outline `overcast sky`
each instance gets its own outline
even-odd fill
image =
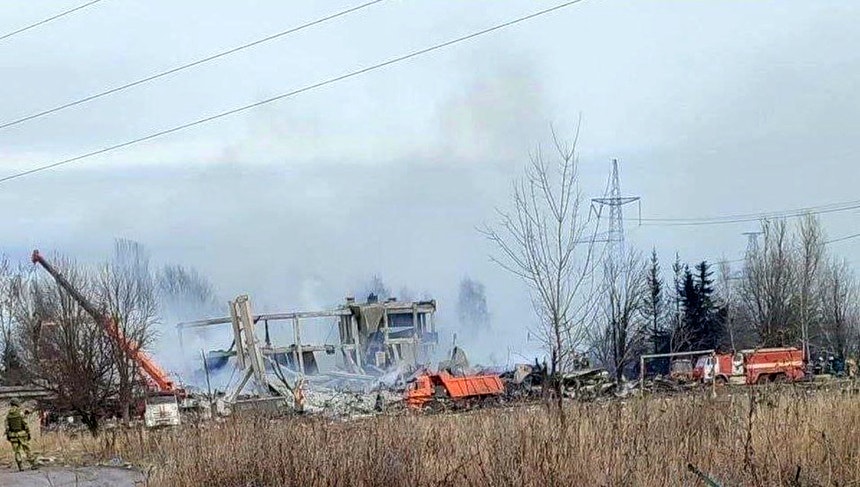
[[[147,245],[157,261],[190,264],[211,277],[224,299],[247,292],[261,311],[328,307],[378,272],[392,288],[434,295],[446,313],[454,309],[458,281],[466,274],[486,283],[499,348],[528,353],[524,331],[531,319],[525,288],[487,261],[491,249],[474,228],[493,219],[493,208],[505,206],[510,184],[535,146],[546,139],[551,123],[562,133],[571,133],[581,113],[582,184],[586,196],[601,196],[612,156],[622,159],[622,191],[641,197],[644,218],[701,217],[797,208],[856,199],[860,145],[860,3],[853,1],[589,1],[475,40],[232,117],[50,171],[0,184],[0,220],[4,237],[0,251],[21,259],[33,246],[95,260],[106,255],[115,236],[134,239]],[[294,89],[554,5],[551,1],[387,1],[349,16],[143,86],[0,131],[0,176],[85,153]],[[359,3],[345,2],[104,0],[94,6],[0,42],[0,124],[274,33]],[[630,242],[646,251],[656,245],[666,268],[677,250],[686,261],[739,257],[755,223],[705,227],[638,227],[632,211],[627,215]],[[80,4],[81,0],[0,3],[0,35]],[[829,238],[860,232],[860,214],[856,211],[822,216]],[[860,264],[859,240],[834,244],[832,250]]]

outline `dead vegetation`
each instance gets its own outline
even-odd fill
[[[860,410],[855,396],[833,392],[787,389],[780,392],[755,389],[711,399],[706,394],[567,405],[566,427],[562,427],[556,414],[540,405],[490,409],[458,414],[377,416],[341,422],[312,417],[298,419],[249,417],[161,431],[121,430],[106,433],[94,443],[87,442],[92,454],[105,461],[118,458],[143,466],[153,485],[187,486],[208,485],[238,486],[311,485],[575,485],[620,486],[706,485],[688,470],[690,465],[713,478],[720,486],[803,486],[852,485],[860,481],[860,435]]]

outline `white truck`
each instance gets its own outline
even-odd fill
[[[179,426],[181,421],[180,416],[180,408],[177,399],[174,395],[157,395],[147,399],[144,415],[145,424],[147,428],[151,428],[169,426]]]

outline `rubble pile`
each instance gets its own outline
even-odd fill
[[[374,371],[377,375],[351,373],[340,369],[303,376],[289,369],[280,370],[280,385],[272,390],[282,397],[281,405],[290,412],[320,415],[333,418],[352,418],[403,410],[410,407],[437,412],[487,407],[491,405],[525,403],[553,397],[556,389],[549,378],[546,363],[518,364],[511,367],[486,367],[471,364],[463,350],[455,346],[449,359],[441,361],[436,368],[400,364],[385,371]],[[585,367],[558,375],[563,398],[578,401],[598,401],[632,397],[643,392],[667,394],[683,393],[699,386],[676,376],[656,376],[640,382],[616,382],[604,368]],[[460,401],[448,391],[448,395],[443,394],[446,385],[438,382],[427,384],[427,380],[448,376],[450,381],[495,379],[499,381],[503,392],[499,394],[483,395]],[[429,391],[420,401],[414,401],[415,391],[422,380]],[[300,400],[296,398],[295,384],[300,388]],[[279,382],[273,373],[270,385]]]
[[[394,298],[381,301],[371,294],[363,304],[350,297],[340,307],[319,311],[274,313],[256,315],[252,313],[248,296],[243,295],[230,302],[230,316],[179,324],[180,331],[220,325],[232,325],[234,342],[225,350],[211,351],[204,359],[204,366],[218,371],[233,362],[238,386],[228,386],[216,404],[245,408],[280,408],[286,412],[327,415],[334,417],[370,415],[393,409],[434,410],[442,411],[545,399],[559,394],[565,399],[587,401],[627,397],[640,393],[640,385],[649,391],[678,392],[685,389],[683,378],[691,376],[692,363],[679,360],[669,376],[636,383],[616,382],[605,369],[592,367],[586,355],[574,354],[572,370],[552,376],[545,363],[521,364],[503,368],[472,365],[463,349],[454,346],[449,356],[434,368],[426,366],[439,340],[434,317],[436,301],[399,301]],[[313,326],[321,318],[339,330],[336,343],[308,343],[302,341],[301,325]],[[272,341],[269,327],[278,322],[288,322],[293,329],[293,343],[279,344]],[[335,357],[321,362],[317,353]]]
[[[353,417],[366,416],[396,409],[402,409],[403,397],[401,393],[388,390],[382,390],[368,393],[320,389],[307,391],[304,408],[305,412],[319,414],[332,417]]]

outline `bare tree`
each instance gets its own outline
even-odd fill
[[[158,309],[156,281],[150,269],[149,256],[141,244],[127,240],[119,239],[115,241],[113,259],[101,266],[97,280],[97,300],[103,308],[103,313],[112,319],[116,327],[117,334],[116,339],[110,341],[118,379],[118,398],[124,421],[129,422],[131,404],[145,393],[147,379],[142,377],[139,365],[134,359],[133,354],[139,350],[149,348],[156,337],[155,325],[158,318]]]
[[[485,287],[481,282],[470,278],[467,276],[461,279],[459,287],[457,307],[458,318],[461,329],[470,334],[487,331],[490,326],[490,317],[487,303]]]
[[[846,260],[833,259],[824,269],[820,292],[820,302],[822,319],[820,328],[819,345],[826,349],[838,359],[845,360],[851,351],[856,351],[858,343],[858,325],[860,325],[860,292],[856,278]]]
[[[178,300],[209,304],[215,302],[215,295],[214,288],[211,283],[194,269],[178,265],[166,265],[155,275],[160,298],[165,301]]]
[[[70,284],[95,307],[97,316],[92,316],[50,276],[21,270],[14,276],[4,295],[15,321],[17,342],[28,379],[54,393],[53,407],[61,411],[71,411],[81,415],[86,424],[95,435],[102,417],[120,411],[125,420],[129,419],[131,406],[147,386],[138,365],[132,358],[133,353],[150,345],[155,337],[155,324],[158,311],[155,280],[149,268],[148,256],[140,244],[124,240],[117,240],[113,258],[93,272],[66,259],[56,259],[55,266]]]
[[[745,319],[756,330],[761,346],[782,346],[796,343],[801,337],[799,324],[800,320],[797,293],[799,278],[794,243],[787,223],[783,220],[762,222],[762,243],[749,251],[738,290]]]
[[[404,285],[400,287],[400,290],[398,291],[397,298],[400,301],[407,302],[411,302],[415,300],[415,295],[413,291],[409,287]]]
[[[639,252],[630,249],[623,257],[624,261],[607,266],[600,292],[605,324],[592,335],[592,346],[598,357],[618,381],[622,380],[627,369],[643,351],[647,340],[648,324],[642,317],[642,310],[646,303],[648,289],[646,277],[648,272]]]
[[[737,350],[735,336],[735,319],[733,298],[734,298],[732,282],[732,271],[731,266],[727,260],[723,259],[718,264],[718,276],[716,281],[718,293],[722,298],[721,304],[725,314],[725,326],[728,337],[731,350]]]
[[[824,253],[824,238],[820,223],[814,215],[808,214],[801,218],[798,228],[799,238],[798,247],[799,312],[801,332],[805,360],[809,360],[809,339],[811,322],[817,317],[820,302],[816,297],[819,278],[819,269]]]
[[[16,323],[14,317],[10,290],[15,278],[15,274],[6,256],[0,256],[0,370],[1,374],[0,383],[8,385],[19,384],[23,378],[19,376],[21,367],[19,354],[15,340]]]
[[[498,253],[492,259],[502,267],[520,278],[529,285],[533,308],[537,315],[539,324],[535,332],[551,356],[551,372],[554,376],[572,362],[577,349],[585,343],[588,326],[594,317],[595,305],[594,293],[595,231],[584,204],[578,180],[578,160],[576,154],[578,130],[571,143],[563,143],[553,130],[553,156],[551,160],[540,147],[531,156],[523,177],[515,183],[512,193],[513,210],[499,211],[500,221],[495,227],[485,227],[481,232],[496,246]],[[560,384],[556,382],[556,392],[560,394]]]
[[[93,435],[98,431],[100,419],[110,412],[117,396],[117,376],[111,341],[101,326],[63,290],[51,279],[31,273],[21,272],[15,276],[8,290],[17,327],[16,339],[28,380],[52,392],[54,396],[53,405],[56,410],[78,413]],[[79,291],[88,296],[95,295],[95,279],[82,268],[65,259],[57,259],[56,265]]]
[[[214,287],[209,280],[195,269],[179,265],[166,265],[157,272],[155,277],[159,310],[159,314],[163,320],[183,321],[220,313],[222,307],[216,295]]]
[[[371,296],[380,301],[386,301],[392,294],[389,287],[385,283],[381,276],[378,274],[374,274],[364,287],[364,296],[360,296],[360,298],[364,298],[371,299]]]
[[[739,275],[735,275],[734,271],[728,261],[724,260],[718,263],[718,275],[716,280],[717,290],[717,307],[723,314],[723,320],[725,333],[730,349],[734,351],[755,346],[758,340],[754,328],[745,317],[739,294]]]

